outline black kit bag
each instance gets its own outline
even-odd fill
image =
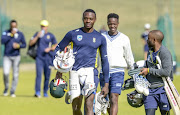
[[[37,51],[38,43],[37,41],[35,44],[31,46],[29,45],[28,49],[27,54],[34,59],[35,59],[37,55]]]

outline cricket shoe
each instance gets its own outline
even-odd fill
[[[143,87],[143,76],[139,75],[140,74],[135,74],[134,76],[135,82],[134,86],[137,92],[139,93],[143,93],[144,88]]]
[[[149,95],[149,88],[151,84],[150,84],[146,78],[144,78],[143,81],[143,90],[144,88],[143,93],[146,97],[147,96]]]

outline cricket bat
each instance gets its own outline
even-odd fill
[[[174,96],[177,102],[179,109],[180,107],[180,96],[176,88],[170,78],[171,77],[167,77],[165,78]],[[161,61],[158,55],[156,58],[158,61],[158,63],[159,61],[161,66]]]
[[[170,103],[174,113],[174,115],[180,115],[180,111],[177,100],[175,98],[172,91],[171,90],[171,89],[165,77],[162,77],[162,79],[164,83],[164,88],[166,92],[166,94]],[[158,62],[157,66],[159,70],[160,68],[161,70],[162,65],[161,67],[161,61],[159,57],[157,55],[156,58]]]
[[[179,107],[180,109],[180,96],[176,88],[170,78],[171,77],[167,77],[166,79],[168,84],[169,84],[170,87],[173,93]]]

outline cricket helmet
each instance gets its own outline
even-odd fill
[[[137,108],[142,106],[143,104],[143,94],[139,93],[135,90],[136,91],[130,92],[132,93],[127,94],[127,100],[130,106]]]
[[[66,51],[59,52],[58,50],[56,53],[55,59],[53,60],[53,64],[54,66],[59,72],[64,73],[68,72],[72,69],[73,65],[75,62],[75,61],[72,49],[68,49],[67,53]]]
[[[56,79],[54,79],[51,81],[49,86],[50,88],[50,92],[51,96],[55,98],[59,98],[63,97],[65,93],[67,90],[67,83],[64,79],[60,78],[58,79],[54,80]]]

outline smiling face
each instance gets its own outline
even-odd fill
[[[107,24],[108,24],[109,32],[109,33],[113,35],[117,34],[117,30],[118,26],[119,23],[117,18],[109,18]]]
[[[83,20],[84,26],[86,29],[90,29],[94,27],[93,26],[96,20],[95,14],[91,12],[85,12],[83,15]]]

